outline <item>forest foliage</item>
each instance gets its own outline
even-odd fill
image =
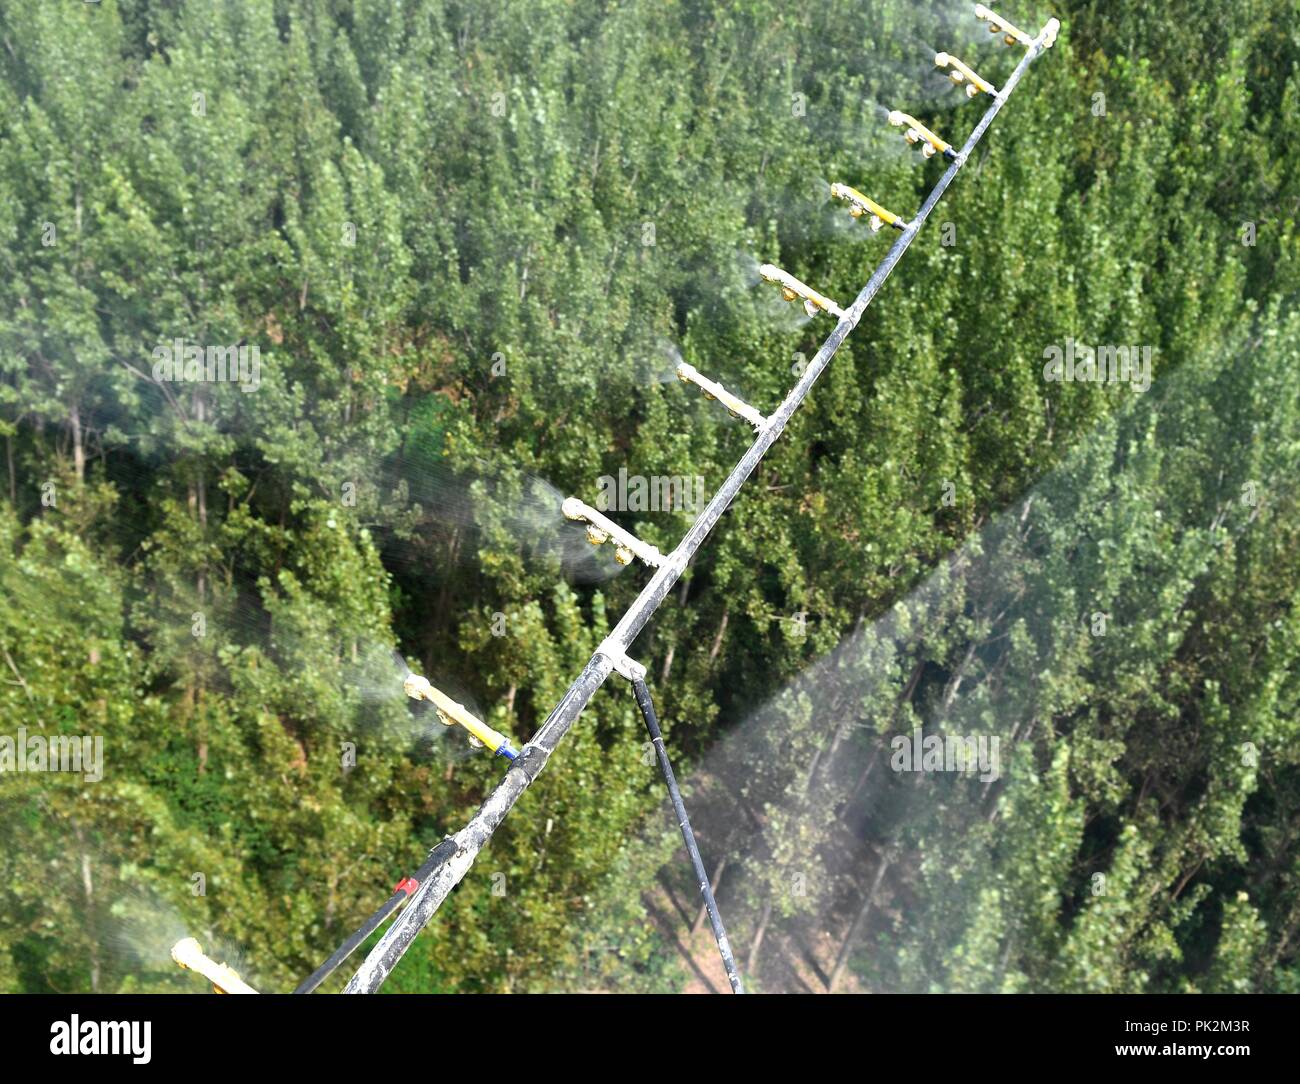
[[[902,107],[959,145],[982,112],[930,64],[946,48],[999,84],[1017,61],[957,3],[608,0],[219,0],[61,0],[0,7],[0,734],[103,735],[105,776],[0,775],[0,990],[194,990],[166,959],[171,941],[192,932],[261,988],[291,989],[480,801],[503,767],[405,702],[395,652],[520,743],[530,736],[645,581],[559,514],[565,494],[592,500],[604,475],[723,480],[753,434],[672,376],[679,357],[770,413],[829,330],[754,282],[768,260],[847,305],[890,243],[830,204],[825,183],[841,179],[908,215],[943,169],[909,150],[883,116]],[[1300,990],[1300,493],[1299,184],[1284,155],[1300,138],[1300,35],[1283,0],[1123,5],[1063,0],[1004,10],[1026,28],[1061,17],[1060,42],[1037,61],[855,332],[634,649],[650,673],[668,740],[697,798],[702,839],[746,971],[759,989],[804,988],[809,969],[788,962],[809,944],[827,983],[876,990]],[[680,989],[688,973],[662,923],[664,893],[695,901],[631,695],[608,685],[389,982],[392,990]],[[891,737],[922,732],[998,736],[1002,773],[993,781],[891,771]],[[1150,347],[1151,387],[1044,380],[1045,351],[1074,344]],[[157,359],[176,344],[244,348],[257,383],[155,380]],[[666,553],[691,522],[690,510],[626,510],[614,517]]]

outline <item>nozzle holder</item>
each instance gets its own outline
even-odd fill
[[[988,22],[990,34],[1002,34],[1004,43],[1009,46],[1019,44],[1027,48],[1031,47],[1036,43],[1029,35],[1001,16],[983,4],[976,4],[974,8],[975,17],[979,20]]]
[[[596,546],[611,540],[615,543],[615,559],[619,564],[628,565],[635,558],[655,568],[663,564],[664,558],[658,549],[640,540],[600,512],[574,497],[564,499],[561,511],[569,520],[588,523],[587,540]]]
[[[458,724],[470,734],[471,740],[512,761],[519,755],[506,737],[481,721],[463,706],[432,685],[427,679],[419,675],[411,674],[405,679],[403,687],[407,696],[413,699],[428,701],[434,705],[440,720],[444,725]]]
[[[948,75],[952,82],[959,85],[965,83],[965,90],[968,97],[975,98],[980,92],[996,97],[997,91],[995,87],[958,58],[946,52],[937,52],[934,58],[935,66],[941,69],[950,68]]]
[[[682,361],[677,367],[676,374],[681,381],[694,384],[701,389],[706,398],[720,402],[734,416],[742,418],[748,422],[757,430],[762,429],[768,420],[757,410],[726,389],[724,386],[705,377],[689,364]]]
[[[940,153],[950,160],[956,159],[956,153],[952,146],[910,115],[898,110],[892,110],[887,117],[891,125],[904,128],[904,137],[907,142],[913,144],[922,143],[921,151],[924,157],[930,158],[936,153]]]
[[[830,190],[832,197],[846,201],[850,206],[850,214],[856,218],[867,217],[869,228],[876,233],[887,224],[902,232],[906,227],[905,222],[898,216],[889,211],[856,189],[846,184],[836,182],[831,185]]]
[[[779,286],[785,299],[792,302],[802,298],[804,308],[809,316],[815,316],[820,310],[841,318],[845,315],[843,310],[837,303],[821,294],[773,264],[762,264],[759,269],[759,274],[764,280]]]

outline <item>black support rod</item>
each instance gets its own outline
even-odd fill
[[[734,993],[740,994],[745,992],[697,844],[666,750],[649,690],[644,680],[633,681],[634,695],[641,711],[664,777],[688,854],[692,863],[728,980]]]
[[[901,232],[849,309],[845,312],[787,396],[756,435],[754,442],[673,551],[665,560],[531,740],[465,827],[451,837],[459,845],[456,854],[419,888],[410,903],[376,945],[345,988],[344,993],[373,993],[464,874],[518,799],[541,772],[560,741],[665,598],[707,536],[781,432],[863,314],[1030,65],[1056,39],[1053,19],[1028,49],[958,153],[927,196],[913,220]]]
[[[393,895],[377,910],[314,972],[293,991],[294,994],[310,994],[343,963],[348,959],[355,950],[405,900],[409,898],[409,893],[403,888],[396,889]]]
[[[452,840],[443,840],[432,852],[413,877],[403,879],[395,889],[393,895],[360,926],[326,961],[294,990],[293,994],[307,994],[312,992],[343,963],[394,911],[418,889],[419,884],[456,850]]]

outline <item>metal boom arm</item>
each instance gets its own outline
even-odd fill
[[[462,878],[521,795],[538,776],[561,740],[669,593],[697,550],[791,418],[865,311],[1032,62],[1054,43],[1059,24],[1052,18],[1034,40],[962,147],[881,261],[851,306],[847,309],[778,409],[756,435],[755,440],[676,547],[655,573],[551,713],[468,823],[451,837],[457,848],[419,887],[403,913],[378,942],[346,986],[343,993],[370,993],[377,990],[450,892]]]

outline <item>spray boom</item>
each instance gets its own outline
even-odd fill
[[[908,223],[900,224],[896,217],[846,185],[834,185],[833,195],[848,202],[856,217],[869,216],[902,230],[847,311],[770,263],[758,268],[761,278],[780,287],[787,301],[801,300],[810,316],[824,310],[840,320],[774,412],[758,426],[761,415],[689,366],[679,366],[678,375],[759,427],[755,439],[670,555],[664,556],[576,498],[563,501],[564,516],[587,524],[587,537],[594,545],[614,541],[618,559],[626,565],[636,556],[659,569],[595,652],[529,743],[530,763],[508,773],[464,827],[435,848],[406,912],[379,940],[347,985],[345,993],[376,992],[489,841],[505,817],[531,785],[611,672],[617,672],[630,679],[658,757],[733,990],[743,989],[667,755],[645,681],[645,668],[627,658],[626,651],[671,592],[689,563],[782,432],[866,310],[1033,61],[1056,41],[1060,22],[1050,18],[1034,40],[980,4],[974,11],[1010,44],[1025,44],[1027,52],[997,90],[959,61],[940,53],[937,62],[954,70],[949,77],[992,96],[983,118],[966,140],[962,155],[909,115],[896,111],[888,115],[892,125],[905,127],[904,137],[927,157],[940,154],[952,162]],[[367,936],[395,903],[389,903],[321,968],[324,974]],[[442,862],[443,875],[429,875]],[[425,684],[415,686],[423,697]]]

